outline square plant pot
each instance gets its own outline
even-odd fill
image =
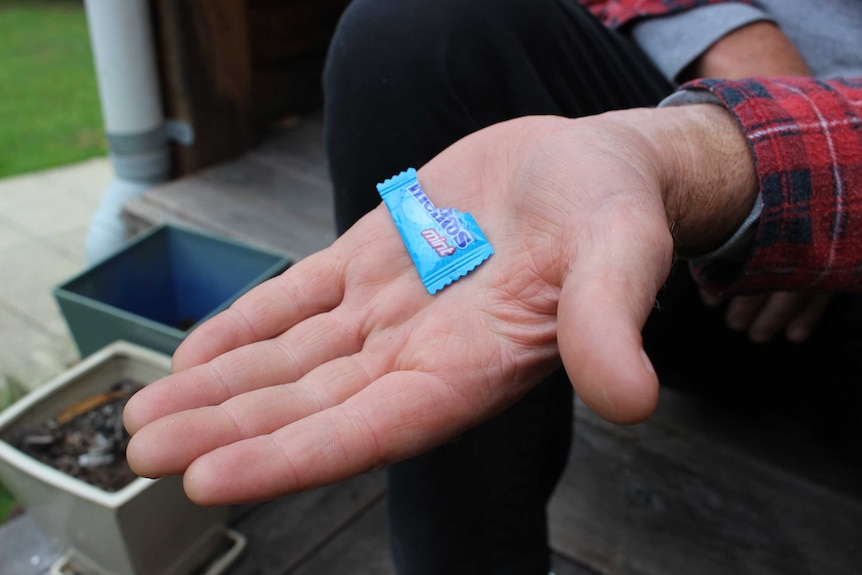
[[[286,269],[291,263],[286,254],[270,251],[200,231],[165,223],[146,232],[115,253],[54,288],[54,294],[81,356],[86,356],[116,340],[124,340],[170,354],[196,326],[224,309],[249,289]]]
[[[17,438],[47,419],[57,420],[68,409],[107,392],[118,382],[129,379],[143,386],[169,374],[170,356],[126,342],[119,341],[109,345],[30,393],[0,413],[0,479],[54,546],[65,553],[52,569],[53,573],[73,573],[85,575],[183,575],[193,573],[216,573],[230,565],[241,552],[245,542],[243,537],[227,528],[228,506],[205,507],[196,505],[185,496],[179,475],[157,479],[134,478],[118,490],[108,491],[41,461],[18,448]]]

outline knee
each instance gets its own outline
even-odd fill
[[[514,45],[526,45],[529,38],[541,38],[542,27],[549,19],[558,18],[559,4],[556,0],[403,0],[354,0],[344,12],[331,42],[324,77],[324,84],[328,90],[343,89],[354,90],[363,85],[388,85],[396,81],[404,89],[426,88],[451,74],[453,63],[461,70],[485,70],[489,54],[498,53],[501,43],[507,44],[506,52]]]
[[[357,85],[384,83],[399,78],[408,70],[424,66],[423,61],[427,56],[429,43],[435,40],[435,34],[430,30],[428,21],[421,16],[425,12],[440,12],[435,5],[439,0],[428,2],[413,0],[353,0],[342,15],[330,44],[324,75],[324,83],[329,89],[342,88],[356,89]],[[437,34],[444,34],[445,30],[439,30]]]

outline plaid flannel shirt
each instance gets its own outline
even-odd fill
[[[753,249],[746,261],[706,260],[692,264],[692,271],[700,284],[714,293],[737,294],[779,290],[811,289],[817,291],[862,291],[862,77],[823,81],[807,78],[764,78],[740,80],[699,80],[683,85],[682,90],[708,90],[718,97],[739,121],[754,155],[763,205]],[[721,2],[752,2],[745,0],[579,0],[608,26],[618,28],[638,19],[659,16]]]
[[[618,28],[640,18],[668,15],[690,9],[712,4],[729,3],[735,3],[752,4],[752,0],[616,0],[579,0],[579,3],[587,8],[607,26],[614,28]]]
[[[714,292],[741,293],[770,290],[862,291],[862,78],[823,80],[797,78],[754,78],[738,81],[707,79],[684,84],[680,89],[707,90],[716,95],[737,118],[753,153],[760,185],[762,209],[753,250],[745,262],[716,260],[700,262],[691,268],[702,286]]]

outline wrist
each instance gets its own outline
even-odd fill
[[[721,245],[740,227],[750,213],[757,198],[759,184],[753,158],[748,144],[734,117],[723,107],[712,104],[699,104],[655,110],[652,120],[657,126],[655,130],[660,136],[654,140],[658,150],[656,154],[669,226],[674,237],[676,252],[683,257],[690,257],[709,252]]]

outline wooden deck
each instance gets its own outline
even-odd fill
[[[728,432],[724,415],[671,392],[663,397],[661,409],[648,423],[626,429],[605,423],[580,403],[576,404],[577,424],[569,467],[549,508],[556,575],[616,574],[637,575],[801,575],[805,574],[860,575],[862,566],[862,469],[849,470],[810,439],[776,421],[737,421],[737,428]],[[249,537],[248,553],[230,574],[393,574],[388,554],[383,477],[373,473],[338,485],[242,510],[234,527]]]
[[[167,222],[196,226],[260,246],[285,252],[296,260],[328,246],[335,237],[331,184],[328,177],[322,140],[322,121],[320,115],[309,115],[273,129],[270,135],[261,145],[237,160],[206,169],[191,176],[179,179],[147,192],[143,197],[127,204],[124,216],[132,234],[156,224]]]
[[[668,390],[663,392],[658,412],[647,423],[626,428],[607,424],[577,402],[575,434],[569,466],[549,508],[556,575],[858,575],[862,574],[862,458],[833,450],[807,431],[774,416],[743,417]],[[334,237],[331,213],[331,194],[323,157],[320,118],[313,115],[280,132],[245,157],[155,189],[127,207],[127,220],[138,230],[166,221],[195,225],[269,248],[283,250],[298,259],[328,244]],[[247,549],[228,572],[232,575],[276,575],[393,574],[388,548],[384,475],[379,472],[356,477],[338,484],[260,504],[234,507],[231,527],[248,538]],[[30,557],[41,544],[23,515],[0,530],[0,575],[41,575],[45,570],[6,571],[3,557]]]

